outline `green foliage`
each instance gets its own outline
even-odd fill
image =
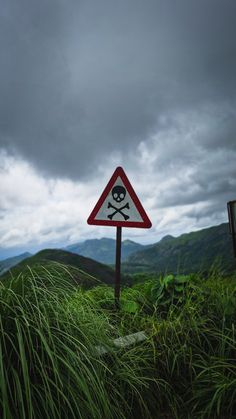
[[[105,310],[114,310],[114,292],[112,288],[113,287],[102,285],[94,288],[93,288],[86,293],[87,298],[89,298],[92,304],[97,307],[101,308]]]
[[[171,274],[173,275],[168,275],[160,278],[160,280],[155,283],[151,290],[152,300],[157,303],[158,306],[167,306],[170,304],[176,304],[183,302],[184,294],[186,286],[191,280],[191,276],[181,275],[175,275]]]
[[[235,269],[235,261],[232,248],[232,240],[229,233],[228,223],[223,224],[183,235],[175,238],[170,236],[165,237],[159,242],[130,255],[123,267],[124,273],[151,272],[155,272],[160,274],[177,273],[179,274],[200,273],[198,272],[207,273],[211,270],[213,265],[220,273],[231,274]]]
[[[235,330],[236,310],[236,277],[222,278],[213,270],[208,279],[197,275],[167,275],[163,277],[151,276],[139,276],[132,287],[124,287],[121,292],[120,311],[114,307],[114,287],[103,285],[88,287],[89,276],[84,278],[84,287],[78,287],[74,272],[61,264],[51,263],[28,268],[11,279],[5,280],[0,287],[0,417],[4,419],[74,418],[141,419],[167,418],[180,419],[235,419],[236,415],[236,334]],[[149,338],[143,342],[120,350],[113,345],[113,339],[143,330]],[[100,356],[97,347],[104,347],[107,352]]]
[[[149,375],[152,356],[151,345],[146,345],[145,349],[139,346],[118,356],[111,344],[113,329],[105,312],[96,308],[86,293],[73,285],[69,271],[61,271],[61,265],[55,269],[54,263],[50,268],[43,268],[38,271],[28,270],[28,275],[21,275],[9,282],[1,285],[0,292],[0,415],[2,419],[74,418],[127,418],[132,415],[133,405],[138,413],[143,412],[148,417],[149,407],[141,393],[151,384],[155,386],[155,380]],[[100,344],[109,349],[109,356],[100,358],[96,349]]]
[[[25,272],[27,273],[29,267],[35,269],[40,270],[42,266],[51,268],[53,262],[56,264],[66,265],[69,271],[69,268],[73,274],[74,271],[74,279],[81,285],[85,286],[85,284],[95,286],[93,285],[98,285],[99,281],[110,284],[113,283],[114,277],[114,269],[88,258],[59,249],[46,249],[39,252],[35,255],[26,259],[11,269],[11,271],[4,274],[1,278],[4,281],[11,276],[15,278],[17,276]]]
[[[157,278],[137,284],[131,289],[126,288],[122,290],[120,315],[114,321],[115,328],[125,334],[144,329],[152,337],[155,365],[155,378],[161,379],[172,392],[175,414],[180,418],[195,418],[201,417],[224,418],[225,411],[227,419],[235,416],[235,396],[236,388],[234,360],[236,356],[236,347],[234,325],[236,314],[235,303],[236,281],[212,276],[206,280],[195,275],[187,276],[171,276]],[[209,371],[216,370],[213,381]],[[225,365],[225,369],[219,370],[220,366]],[[167,406],[165,411],[169,411]]]

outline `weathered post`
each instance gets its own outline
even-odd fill
[[[229,223],[230,234],[232,235],[232,239],[234,255],[236,258],[236,201],[229,201],[227,204],[228,213]]]

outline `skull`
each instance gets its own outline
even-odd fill
[[[116,185],[118,186],[113,187],[112,192],[113,199],[118,203],[119,203],[125,199],[126,193],[126,189],[122,186]]]

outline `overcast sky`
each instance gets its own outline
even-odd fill
[[[150,230],[124,229],[124,237],[144,243],[156,242],[167,234],[177,235],[227,221],[226,202],[236,197],[236,0],[231,0],[25,0],[0,0],[0,242],[0,258],[22,250],[69,244],[89,238],[102,237],[115,237],[115,227],[88,226],[86,220],[116,167],[122,165],[153,224]]]

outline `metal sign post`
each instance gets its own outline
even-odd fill
[[[236,258],[236,201],[229,201],[227,204],[228,214],[229,222],[230,234],[232,235],[232,239],[234,255]]]
[[[118,310],[119,306],[120,292],[121,272],[121,241],[122,231],[122,227],[117,227],[116,234],[116,262],[115,281],[115,288],[114,292],[115,298],[115,305]]]
[[[114,291],[115,299],[115,304],[117,308],[119,307],[120,291],[121,265],[121,243],[122,227],[150,228],[152,224],[128,179],[124,171],[121,167],[117,167],[106,187],[90,215],[87,221],[89,225],[95,225],[114,226],[117,228],[116,235],[116,262],[115,285]]]

